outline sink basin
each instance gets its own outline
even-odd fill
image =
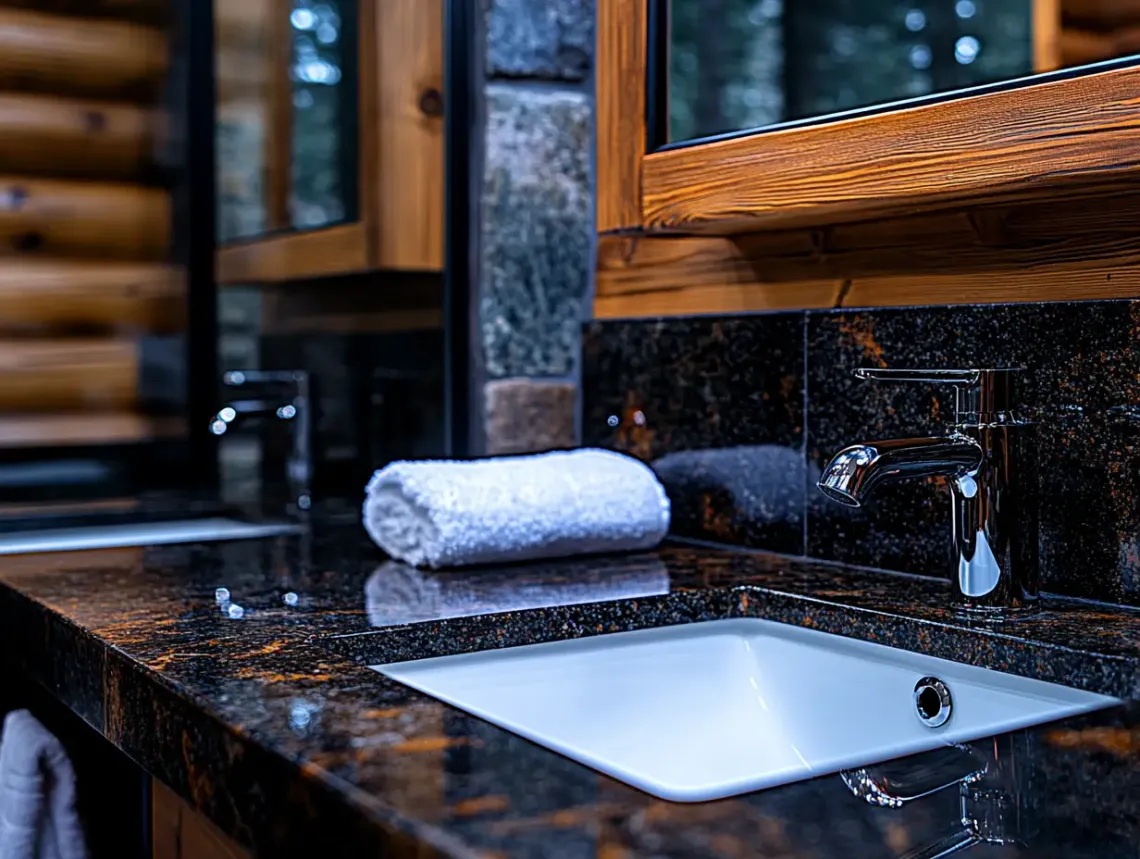
[[[788,783],[1029,726],[1113,705],[1114,698],[761,619],[731,619],[374,666],[374,670],[654,795],[677,802],[710,800]],[[950,717],[941,727],[929,727],[918,715],[915,684],[926,677],[936,677],[950,690]]]

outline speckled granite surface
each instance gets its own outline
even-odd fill
[[[1140,699],[1140,611],[1055,598],[1037,619],[995,630],[965,628],[942,608],[946,589],[939,581],[846,569],[776,556],[677,546],[638,556],[582,559],[465,572],[425,573],[389,564],[351,528],[319,530],[317,539],[290,537],[240,543],[14,557],[0,561],[0,654],[37,679],[143,766],[178,791],[227,832],[267,856],[406,855],[580,857],[893,857],[946,836],[958,818],[957,798],[947,790],[897,810],[873,808],[853,798],[835,775],[716,803],[681,805],[660,801],[386,679],[363,667],[367,662],[468,650],[726,616],[764,616]],[[1137,857],[1140,843],[1140,702],[1016,735],[1033,824],[1025,846],[978,849],[977,856]],[[215,601],[218,587],[229,589],[230,605]]]

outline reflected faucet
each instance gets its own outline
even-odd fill
[[[309,374],[303,371],[232,370],[223,374],[223,386],[245,392],[252,388],[257,393],[227,400],[210,421],[210,433],[216,436],[223,436],[240,423],[268,420],[287,424],[291,431],[290,451],[286,463],[286,479],[289,489],[291,505],[303,513],[311,508],[312,449],[311,434],[311,396]]]
[[[899,370],[860,368],[855,375],[865,380],[949,384],[956,390],[956,414],[953,430],[945,436],[857,443],[840,451],[825,468],[817,486],[829,499],[857,508],[879,487],[908,479],[944,477],[951,491],[954,553],[951,579],[958,604],[972,612],[995,614],[1032,607],[1038,598],[1038,566],[1036,493],[1031,485],[1035,463],[1035,427],[1014,414],[1015,369],[931,370]]]

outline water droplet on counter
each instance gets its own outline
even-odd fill
[[[218,587],[215,592],[215,599],[218,604],[221,604],[229,601],[231,596],[230,591],[224,587]]]

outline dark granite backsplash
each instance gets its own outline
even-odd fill
[[[372,471],[395,459],[441,457],[444,453],[443,335],[439,329],[414,331],[363,333],[311,332],[264,335],[260,341],[260,365],[266,369],[305,369],[312,376],[315,405],[313,433],[314,474],[313,483],[318,500],[328,496],[361,495]],[[265,432],[266,472],[282,474],[289,441],[286,433]]]
[[[924,385],[886,385],[854,379],[857,366],[946,368],[1008,366],[1025,367],[1022,401],[1027,414],[1039,420],[1040,548],[1044,589],[1058,593],[1136,605],[1140,600],[1140,301],[1093,302],[782,313],[747,316],[593,322],[586,327],[583,372],[583,442],[624,451],[653,463],[674,503],[674,532],[678,535],[912,573],[945,575],[949,561],[949,498],[941,480],[884,488],[866,507],[852,510],[828,501],[813,486],[821,468],[835,451],[855,441],[944,432],[953,416],[952,391]]]
[[[800,555],[804,539],[803,376],[803,321],[798,313],[724,319],[705,318],[619,323],[595,323],[587,328],[583,357],[583,443],[618,449],[653,463],[669,493],[673,507],[673,533]]]

